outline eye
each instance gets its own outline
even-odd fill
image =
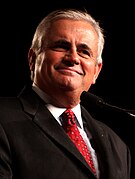
[[[82,52],[85,56],[86,55],[90,56],[90,52],[86,50],[82,50]]]
[[[79,55],[84,58],[90,58],[91,56],[91,54],[88,50],[84,49],[79,49],[78,52]]]
[[[86,44],[79,44],[77,48],[77,51],[80,56],[84,58],[88,59],[94,56],[93,55],[91,48]]]
[[[64,52],[69,50],[71,45],[70,44],[70,43],[65,40],[59,40],[57,41],[52,43],[50,48],[55,51],[59,51],[62,52],[60,51]]]
[[[69,50],[69,46],[65,44],[55,44],[52,48],[53,50],[58,51],[68,51]]]

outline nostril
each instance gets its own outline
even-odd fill
[[[64,57],[63,62],[66,66],[74,66],[75,64],[72,60],[66,59]]]
[[[79,65],[77,64],[79,64],[79,60],[78,57],[75,57],[71,54],[66,54],[64,58],[63,59],[64,63],[69,66]]]
[[[79,62],[77,61],[74,62],[76,63],[74,64],[79,65]]]

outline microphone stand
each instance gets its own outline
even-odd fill
[[[114,105],[110,104],[106,102],[101,98],[89,92],[83,91],[81,95],[81,101],[87,102],[88,104],[98,106],[96,107],[105,108],[111,108],[109,109],[114,110],[119,112],[123,112],[129,115],[130,115],[130,116],[135,118],[135,111],[124,109]]]

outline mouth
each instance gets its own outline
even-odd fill
[[[55,68],[56,70],[63,74],[68,75],[75,75],[73,74],[83,75],[84,73],[80,70],[75,69],[71,67],[59,67]]]

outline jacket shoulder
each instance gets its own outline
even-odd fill
[[[19,108],[20,104],[19,99],[18,101],[17,97],[0,97],[0,111],[5,110],[7,111],[8,109],[11,110],[14,108],[17,108],[15,109]]]

